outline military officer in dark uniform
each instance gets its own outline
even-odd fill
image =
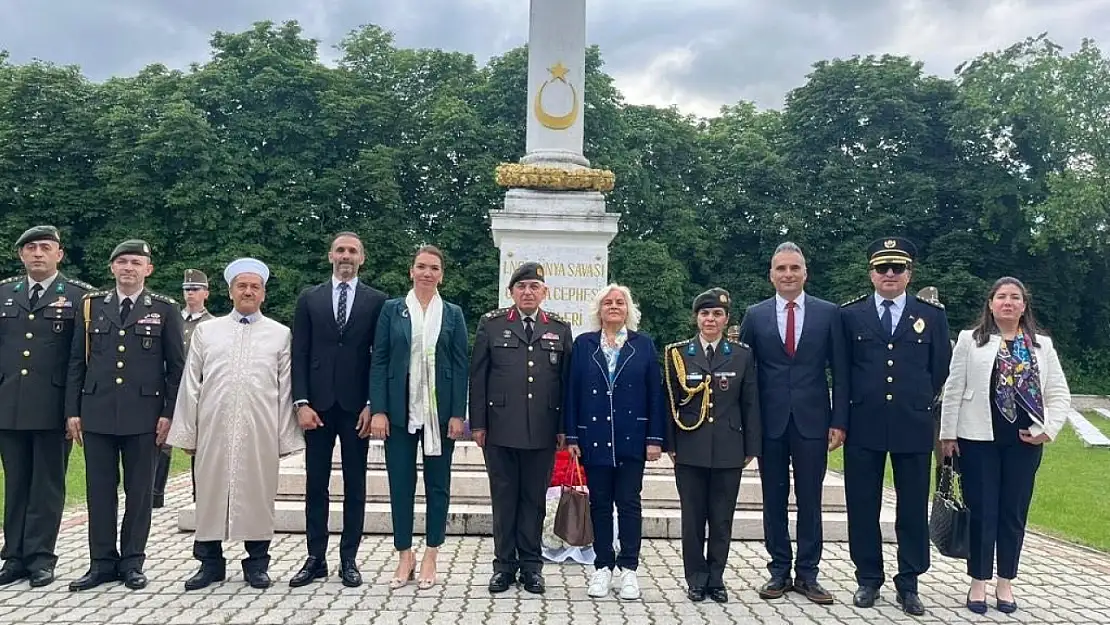
[[[664,369],[670,409],[666,447],[675,463],[675,473],[681,508],[683,562],[689,599],[699,603],[708,595],[716,602],[723,603],[728,601],[723,575],[731,541],[732,527],[743,469],[761,453],[762,433],[755,360],[747,345],[723,336],[731,308],[730,296],[724,289],[713,288],[694,298],[693,309],[699,333],[695,338],[668,345],[664,351]],[[708,549],[705,541],[708,523]]]
[[[934,449],[934,422],[931,408],[948,375],[951,352],[948,321],[941,305],[906,293],[917,248],[909,241],[898,236],[873,241],[867,252],[874,291],[842,305],[842,318],[850,366],[850,395],[836,401],[847,401],[849,418],[844,455],[850,555],[856,567],[857,590],[853,602],[858,607],[873,607],[884,578],[880,516],[885,464],[890,455],[897,498],[898,573],[894,577],[898,603],[907,614],[919,616],[926,612],[918,594],[918,577],[929,569],[928,504],[932,453]]]
[[[65,436],[64,389],[75,310],[91,286],[58,273],[63,254],[58,229],[46,225],[31,228],[21,235],[15,244],[27,273],[0,282],[0,454],[4,470],[4,544],[0,557],[5,562],[0,570],[0,586],[28,577],[33,588],[52,583],[57,558],[54,552],[64,506],[66,473],[70,445]]]
[[[110,268],[117,282],[114,289],[87,293],[78,310],[70,359],[66,398],[67,428],[72,439],[84,447],[91,565],[87,573],[70,584],[70,590],[86,590],[111,581],[122,580],[129,589],[144,588],[148,581],[142,571],[151,520],[153,481],[156,457],[167,436],[184,364],[182,321],[176,301],[145,289],[145,279],[153,271],[150,246],[144,241],[130,240],[119,244],[110,255]],[[126,504],[117,550],[116,524],[118,509],[117,492],[121,457]]]
[[[192,334],[198,324],[215,318],[206,310],[205,302],[209,293],[209,287],[207,275],[196,269],[185,269],[182,286],[185,305],[180,312],[183,320],[184,351],[187,357]],[[163,445],[157,460],[153,491],[153,508],[163,508],[165,488],[168,479],[172,457],[172,447]],[[195,482],[193,490],[195,500]],[[195,463],[191,460],[191,466]]]
[[[547,292],[542,265],[532,262],[522,264],[511,276],[509,287],[514,306],[484,314],[477,328],[470,369],[469,419],[473,440],[483,449],[491,491],[495,556],[489,592],[504,592],[519,579],[525,591],[540,594],[545,590],[542,574],[541,537],[546,508],[546,494],[556,450],[564,445],[562,409],[564,383],[568,379],[572,336],[569,324],[540,308]]]

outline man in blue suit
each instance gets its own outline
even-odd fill
[[[817,581],[822,548],[822,489],[827,467],[827,452],[840,446],[844,440],[847,417],[846,410],[833,410],[827,372],[832,371],[833,393],[846,393],[848,368],[838,306],[807,294],[804,289],[807,277],[806,262],[800,247],[789,241],[778,246],[771,260],[770,278],[777,295],[747,308],[740,330],[740,340],[750,347],[756,359],[763,419],[763,454],[759,461],[762,485],[765,544],[771,560],[768,565],[770,580],[759,589],[760,598],[776,599],[793,589],[819,605],[833,603],[833,597]],[[794,489],[797,506],[797,559],[794,563],[788,521],[791,464],[794,471]]]

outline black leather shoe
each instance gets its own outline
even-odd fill
[[[140,571],[136,569],[130,569],[122,573],[121,577],[126,587],[133,590],[137,590],[145,588],[148,583],[147,577]]]
[[[165,504],[164,495],[153,495],[152,504],[152,508],[156,509],[163,508]]]
[[[28,577],[29,573],[22,565],[14,564],[13,561],[8,561],[0,570],[0,586],[11,584],[24,578]]]
[[[708,596],[715,602],[720,603],[728,603],[728,595],[727,590],[723,587],[719,587],[717,588],[708,589]]]
[[[814,581],[796,580],[794,583],[794,590],[803,595],[812,602],[821,605],[826,605],[833,604],[834,600],[831,594],[822,587],[818,582]]]
[[[272,585],[272,581],[268,574],[265,570],[244,570],[244,578],[250,587],[257,589],[264,589],[268,588]]]
[[[986,614],[988,610],[988,603],[984,600],[973,601],[970,596],[970,590],[965,603],[967,609],[976,614]]]
[[[690,601],[695,602],[701,602],[705,600],[706,596],[706,589],[699,587],[690,587],[687,592],[687,597]]]
[[[1017,611],[1017,605],[1016,601],[1011,601],[997,600],[996,607],[999,612],[1006,614],[1011,614]],[[985,601],[984,604],[985,607]]]
[[[324,559],[313,556],[309,556],[300,570],[290,579],[289,584],[292,587],[302,587],[307,585],[318,579],[327,577],[327,565]]]
[[[88,590],[109,582],[119,581],[120,577],[113,572],[101,572],[90,569],[86,574],[69,584],[69,590],[74,591],[79,591]]]
[[[863,608],[870,608],[874,606],[875,602],[879,595],[879,589],[865,586],[860,586],[855,593],[853,597],[853,602],[856,607]]]
[[[788,578],[773,577],[759,589],[758,593],[759,597],[766,600],[782,598],[785,593],[793,589],[792,581]]]
[[[506,591],[516,582],[515,575],[507,572],[495,572],[491,577],[488,586],[489,593],[501,593]]]
[[[352,560],[341,561],[339,572],[343,585],[347,587],[357,587],[361,585],[363,581],[360,573],[354,561]]]
[[[53,568],[45,568],[30,573],[30,587],[43,587],[55,582],[55,574]]]
[[[545,594],[545,586],[543,578],[541,574],[537,572],[522,572],[520,576],[521,584],[524,590],[530,593],[537,594]]]
[[[923,616],[925,613],[925,608],[916,592],[899,592],[897,598],[897,602],[902,608],[904,612],[913,616]]]
[[[189,591],[202,589],[216,582],[221,582],[225,580],[226,576],[226,570],[217,568],[212,566],[202,566],[199,571],[184,583],[185,590]]]

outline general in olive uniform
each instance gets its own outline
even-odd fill
[[[542,265],[530,262],[522,264],[510,278],[509,288],[515,306],[488,313],[479,321],[471,360],[469,414],[472,438],[483,448],[490,483],[495,551],[494,572],[489,585],[490,592],[503,592],[519,579],[526,592],[543,593],[541,539],[546,507],[546,496],[556,448],[564,440],[562,411],[563,389],[568,378],[572,337],[570,325],[540,308],[546,292]]]
[[[70,584],[71,590],[84,590],[119,578],[131,589],[143,588],[148,581],[142,571],[151,520],[153,481],[156,457],[168,431],[184,364],[182,321],[176,301],[145,289],[145,279],[152,269],[149,245],[142,241],[127,241],[117,246],[111,254],[111,269],[116,278],[116,289],[89,293],[80,305],[70,358],[66,403],[69,433],[84,449],[88,502],[91,567],[85,575]],[[121,457],[126,505],[117,549],[117,492]]]
[[[721,604],[728,599],[723,577],[731,540],[733,521],[743,468],[761,453],[762,432],[755,359],[747,345],[722,336],[732,304],[728,292],[715,287],[694,299],[693,309],[699,329],[697,337],[667,346],[664,352],[664,370],[672,419],[668,422],[667,449],[673,457],[681,508],[683,564],[691,601],[703,601],[707,595]],[[705,540],[708,523],[708,546]]]
[[[4,471],[4,544],[0,557],[5,562],[0,571],[0,586],[28,577],[32,587],[44,586],[52,582],[57,558],[54,552],[64,506],[66,470],[70,445],[65,436],[64,389],[76,308],[91,286],[58,273],[57,266],[63,255],[58,230],[52,226],[36,226],[21,234],[15,245],[28,273],[0,282],[0,450]]]
[[[880,516],[884,475],[888,453],[892,463],[897,501],[898,572],[894,577],[898,603],[908,614],[921,615],[926,611],[918,595],[918,576],[926,572],[930,564],[928,513],[931,461],[934,448],[933,405],[947,378],[951,353],[948,322],[942,305],[906,293],[917,248],[909,241],[897,236],[874,241],[867,250],[874,292],[842,305],[841,314],[850,365],[850,394],[837,400],[848,402],[849,421],[844,456],[850,555],[856,567],[857,590],[853,600],[857,607],[873,607],[884,578]]]

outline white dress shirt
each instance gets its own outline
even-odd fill
[[[907,296],[904,291],[902,294],[892,300],[894,303],[890,308],[892,320],[892,330],[898,327],[902,314],[905,309]],[[877,291],[874,295],[874,303],[878,315],[881,321],[884,311],[883,302],[887,299],[882,296]]]
[[[41,285],[41,291],[39,295],[40,299],[45,296],[51,286],[57,277],[58,273],[56,271],[54,274],[41,282],[37,282],[28,275],[28,297],[30,298],[33,293],[34,287],[37,284]]]
[[[802,330],[804,322],[805,308],[805,294],[803,290],[794,301],[796,305],[794,312],[794,348],[796,349],[801,337]],[[786,306],[788,301],[776,293],[776,315],[780,338],[785,346],[787,330],[787,310]]]
[[[133,295],[129,296],[125,296],[117,287],[116,291],[117,301],[117,310],[122,311],[123,300],[127,299],[131,301],[131,309],[134,310],[137,299],[138,294],[141,293],[141,290]]]
[[[256,323],[261,317],[260,312],[256,312],[249,315],[245,315],[234,309],[229,314],[236,323],[240,323],[243,318],[246,318],[249,324]]]
[[[346,317],[344,323],[349,321],[355,298],[358,282],[357,276],[346,282],[349,286],[347,293]],[[342,282],[333,276],[332,279],[332,298],[333,318],[338,318],[338,308],[340,292],[339,285]]]
[[[699,340],[704,352],[708,353],[707,347],[711,345],[714,351],[714,355],[716,355],[717,349],[720,342],[720,338],[710,343],[704,337],[699,334]]]

